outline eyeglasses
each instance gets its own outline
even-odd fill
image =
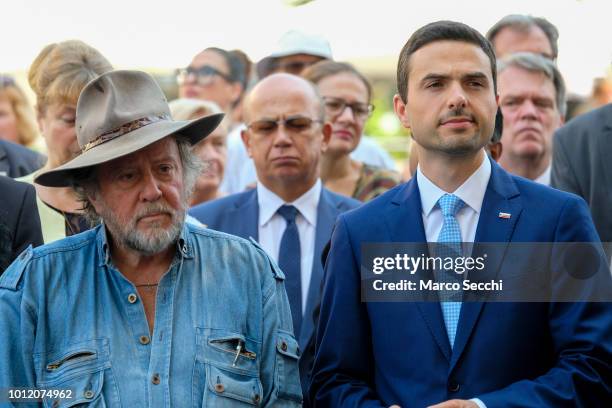
[[[194,76],[196,81],[199,85],[204,86],[211,84],[215,76],[218,76],[231,83],[235,81],[228,75],[209,65],[205,65],[198,68],[194,68],[190,66],[184,69],[179,70],[177,76],[177,80],[179,85],[183,85],[188,79],[190,75]]]
[[[340,98],[324,97],[324,101],[326,110],[329,115],[333,118],[335,118],[343,113],[347,106],[349,107],[356,118],[360,120],[364,120],[371,115],[375,107],[371,104],[361,103],[357,102],[350,104],[346,101]]]
[[[285,119],[271,120],[261,120],[255,121],[247,125],[248,129],[255,133],[263,135],[268,135],[274,133],[281,125],[289,132],[297,134],[308,130],[312,127],[313,123],[322,123],[322,120],[316,120],[303,116],[292,116]]]
[[[281,63],[277,62],[272,66],[272,72],[283,72],[298,75],[306,68],[314,64],[319,61],[292,61],[286,62]]]

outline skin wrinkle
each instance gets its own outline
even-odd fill
[[[556,102],[556,92],[553,82],[544,73],[526,70],[515,66],[509,66],[499,74],[500,105],[503,113],[504,121],[503,132],[501,140],[504,148],[500,161],[500,165],[511,173],[532,179],[535,179],[543,173],[550,164],[552,153],[552,140],[554,131],[562,125],[563,120]]]

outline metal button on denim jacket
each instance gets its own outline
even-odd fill
[[[17,387],[71,389],[73,398],[61,400],[45,399],[44,406],[68,407],[78,404],[99,407],[151,407],[300,406],[302,398],[297,365],[299,350],[292,332],[290,311],[283,283],[284,275],[257,244],[240,238],[187,224],[182,231],[174,261],[158,285],[154,331],[151,335],[137,290],[111,263],[104,226],[22,253],[0,278],[0,361],[11,363],[0,365],[0,387]]]

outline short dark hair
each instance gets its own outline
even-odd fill
[[[328,60],[322,60],[306,68],[301,74],[302,77],[317,85],[322,80],[327,77],[333,76],[342,73],[349,73],[355,76],[363,83],[366,88],[368,96],[368,102],[370,101],[372,94],[372,87],[368,79],[352,65],[348,63]]]
[[[487,39],[492,43],[499,32],[505,28],[509,28],[516,31],[523,32],[527,32],[534,27],[538,27],[543,31],[547,38],[551,47],[552,53],[552,59],[556,60],[558,53],[558,42],[559,34],[558,30],[554,25],[544,18],[540,17],[535,17],[527,15],[513,14],[504,17],[489,29],[486,35]]]
[[[426,25],[420,28],[412,34],[400,52],[397,69],[397,80],[398,92],[404,103],[406,102],[408,85],[409,63],[411,55],[422,47],[434,42],[447,40],[465,42],[479,46],[488,57],[490,61],[494,90],[495,94],[497,91],[496,58],[491,44],[485,37],[472,27],[462,23],[450,21],[438,21]]]
[[[496,143],[501,141],[501,139],[503,132],[503,115],[501,110],[498,106],[496,114],[494,130],[489,143]]]

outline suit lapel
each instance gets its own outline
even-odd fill
[[[498,166],[495,162],[491,161],[492,169],[491,175],[483,201],[475,238],[475,242],[484,243],[500,243],[495,246],[495,251],[487,251],[486,273],[493,279],[498,273],[508,244],[511,240],[517,220],[520,216],[522,209],[519,193],[514,182],[508,174]],[[451,369],[455,365],[464,349],[474,328],[485,303],[472,301],[467,296],[466,301],[462,304],[460,318],[457,329],[457,333],[453,349],[453,357],[451,363]],[[478,257],[481,250],[476,246],[472,257]],[[510,214],[510,218],[500,218],[500,213]]]
[[[234,203],[234,207],[229,212],[227,220],[230,227],[227,232],[246,238],[251,237],[258,242],[258,233],[259,211],[256,189],[253,189],[247,193],[245,199]]]
[[[390,235],[389,242],[426,243],[426,239],[422,216],[422,206],[416,177],[413,177],[397,194],[384,214],[385,222]],[[416,307],[419,313],[426,323],[434,340],[447,360],[451,359],[451,350],[444,324],[441,309],[439,303],[430,299],[426,302],[410,302],[390,303],[391,308],[400,315],[397,321],[408,320],[402,316],[409,316],[411,308]]]
[[[331,198],[329,192],[324,188],[322,188],[317,210],[317,217],[315,233],[315,237],[313,261],[310,283],[307,298],[306,307],[299,340],[299,344],[305,346],[312,335],[314,330],[314,325],[312,316],[314,308],[319,298],[321,287],[321,283],[323,276],[323,269],[321,259],[323,249],[331,237],[332,230],[336,219],[341,211]]]

